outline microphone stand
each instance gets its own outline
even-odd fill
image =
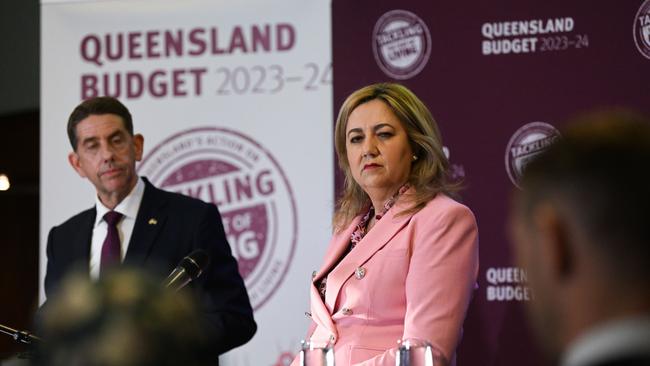
[[[26,331],[20,331],[0,324],[0,332],[9,336],[13,338],[16,342],[30,346],[26,351],[19,352],[16,357],[19,359],[25,359],[29,360],[34,358],[34,352],[32,348],[37,345],[43,340],[37,336]]]
[[[21,331],[13,329],[4,325],[0,324],[0,332],[7,335],[11,337],[17,342],[29,345],[34,345],[40,342],[41,338],[37,336],[26,331]]]

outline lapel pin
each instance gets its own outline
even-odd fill
[[[150,218],[148,222],[149,225],[156,225],[158,223],[156,219],[154,218]]]
[[[355,276],[357,280],[360,280],[364,278],[366,273],[366,269],[363,267],[357,267],[355,270]]]

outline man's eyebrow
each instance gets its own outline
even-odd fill
[[[98,137],[96,136],[89,136],[91,137],[87,137],[82,140],[81,143],[85,145],[86,144],[92,142],[94,142],[98,140]]]
[[[98,136],[91,136],[84,138],[81,142],[82,144],[86,144],[92,142],[94,142],[100,139]],[[108,136],[108,139],[111,139],[119,135],[124,135],[125,131],[118,129],[117,129]]]
[[[111,138],[115,137],[119,135],[122,136],[126,134],[124,130],[119,129],[115,131],[108,136],[108,139],[113,139]]]

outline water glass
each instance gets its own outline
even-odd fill
[[[399,341],[396,356],[396,366],[440,366],[445,364],[440,356],[439,352],[435,352],[431,344],[425,340],[414,338],[408,338]]]
[[[324,345],[302,340],[301,343],[301,348],[299,357],[300,361],[300,366],[335,366],[334,359],[334,353],[333,346],[330,344]]]

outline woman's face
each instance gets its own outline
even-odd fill
[[[409,143],[406,131],[399,120],[385,102],[375,99],[360,105],[353,110],[348,119],[346,130],[346,146],[348,162],[354,179],[373,200],[390,198],[407,180],[410,173],[413,153]]]

